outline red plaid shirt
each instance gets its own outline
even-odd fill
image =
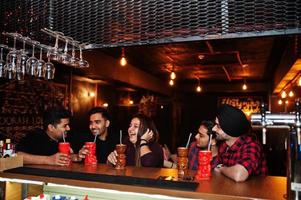
[[[218,155],[212,166],[214,169],[218,164],[222,164],[229,167],[234,165],[239,164],[245,167],[249,174],[250,175],[267,175],[267,167],[265,158],[262,147],[258,141],[254,140],[251,136],[247,135],[243,135],[238,138],[234,144],[230,147],[224,142],[219,146]]]

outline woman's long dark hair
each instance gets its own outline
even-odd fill
[[[156,141],[157,142],[159,138],[159,134],[157,129],[152,119],[141,113],[138,113],[131,118],[138,118],[140,122],[140,125],[138,131],[138,140],[140,140],[141,136],[145,133],[147,129],[151,130],[153,132],[153,136],[150,142]]]

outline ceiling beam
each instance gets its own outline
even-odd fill
[[[85,51],[84,58],[90,63],[90,67],[86,69],[81,69],[82,73],[90,78],[95,77],[99,77],[105,80],[110,80],[122,82],[133,86],[138,88],[142,88],[148,90],[162,94],[170,96],[172,91],[168,84],[153,76],[141,70],[136,68],[128,63],[127,65],[123,67],[119,64],[119,60],[105,54],[99,51]]]
[[[225,66],[222,66],[222,68],[226,75],[229,82],[231,82],[231,78]]]

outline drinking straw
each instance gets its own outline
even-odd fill
[[[122,144],[122,130],[120,130],[120,144]]]
[[[212,134],[210,134],[208,145],[208,146],[207,150],[210,151],[212,138]]]
[[[64,144],[66,141],[65,140],[65,136],[66,132],[64,132],[63,134],[63,138]]]
[[[94,138],[94,144],[96,141],[96,139],[99,134],[99,130],[97,130]]]
[[[186,146],[186,148],[188,148],[188,144],[189,145],[192,133],[190,133]]]

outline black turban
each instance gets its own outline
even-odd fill
[[[239,109],[230,105],[225,104],[217,110],[217,117],[221,128],[226,134],[231,136],[234,137],[238,137],[248,132],[250,128],[251,127],[249,122],[244,113]]]

